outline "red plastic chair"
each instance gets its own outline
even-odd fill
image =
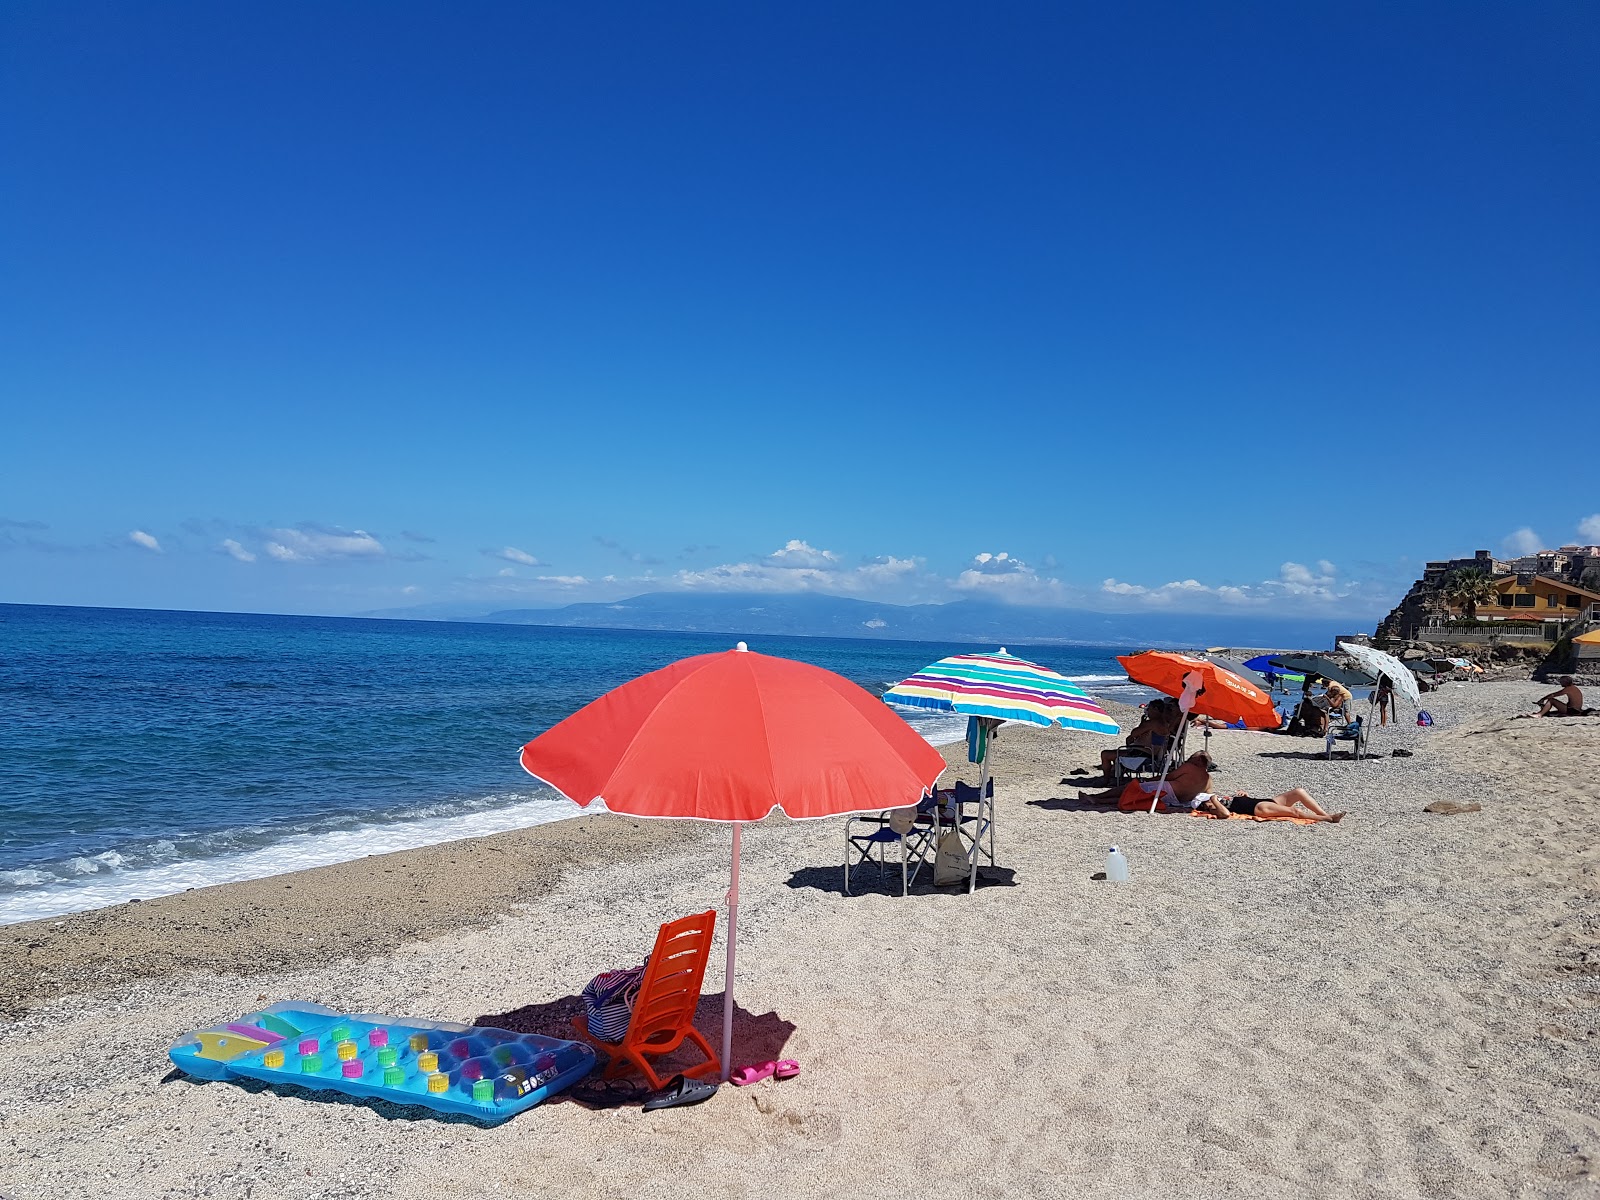
[[[686,1076],[697,1077],[720,1073],[721,1064],[716,1052],[693,1025],[711,945],[716,912],[711,910],[662,924],[639,990],[628,1029],[620,1043],[608,1043],[590,1034],[585,1016],[573,1017],[573,1024],[579,1035],[610,1058],[602,1077],[613,1077],[632,1065],[639,1068],[653,1087],[660,1090],[668,1083],[654,1071],[647,1059],[672,1054],[687,1038],[707,1056],[707,1062],[682,1071]]]

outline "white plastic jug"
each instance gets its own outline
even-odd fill
[[[1111,846],[1107,855],[1105,872],[1107,881],[1112,882],[1127,882],[1129,878],[1129,868],[1126,858],[1117,846]]]

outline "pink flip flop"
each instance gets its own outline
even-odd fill
[[[779,1060],[774,1064],[774,1078],[784,1080],[797,1076],[800,1072],[800,1064],[794,1060]]]
[[[779,1064],[769,1061],[761,1064],[742,1067],[733,1072],[730,1077],[730,1082],[739,1087],[749,1086],[773,1076]]]

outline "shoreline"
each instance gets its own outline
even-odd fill
[[[402,817],[387,821],[365,820],[348,829],[290,833],[254,848],[211,857],[141,865],[130,870],[88,874],[74,882],[59,881],[0,894],[0,936],[17,925],[68,918],[133,902],[144,903],[205,888],[262,880],[385,854],[403,853],[576,819],[586,811],[530,778],[526,782],[536,793],[500,805],[429,817]],[[936,749],[958,744],[964,740],[964,718],[913,709],[909,721]],[[1097,675],[1081,677],[1096,682],[1126,681],[1126,676]],[[552,814],[524,820],[524,814],[540,810]],[[379,849],[361,849],[363,842],[380,842]],[[1115,705],[1120,702],[1097,695],[1098,703]],[[24,873],[40,868],[18,867],[13,872]],[[287,860],[292,865],[278,866],[276,860]]]

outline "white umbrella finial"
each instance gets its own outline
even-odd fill
[[[741,641],[736,644],[735,650],[739,652],[748,652],[748,645],[743,641]]]
[[[1008,653],[1006,647],[1002,646],[999,650],[999,654],[1004,654]]]

